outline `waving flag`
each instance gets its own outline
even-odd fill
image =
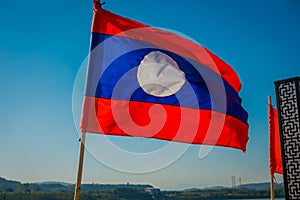
[[[270,173],[272,174],[276,173],[281,174],[283,174],[282,162],[281,151],[280,138],[278,120],[278,114],[276,109],[270,104],[269,103],[268,108],[269,125],[270,133]]]
[[[248,139],[247,113],[241,105],[241,100],[238,94],[241,88],[240,80],[234,70],[227,64],[207,49],[192,41],[171,32],[151,27],[135,21],[112,13],[102,8],[96,0],[92,27],[91,46],[87,76],[86,87],[81,124],[81,131],[111,135],[153,138],[186,143],[224,146],[245,150]]]

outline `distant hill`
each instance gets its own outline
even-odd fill
[[[242,188],[243,189],[255,190],[260,191],[266,191],[270,189],[270,183],[266,182],[267,183],[254,183],[244,184],[240,186],[236,186],[236,189]],[[230,189],[233,187],[223,186],[208,186],[210,187],[197,188],[193,188],[182,190],[184,191],[188,191],[205,190],[219,190],[226,189]],[[274,183],[274,188],[277,189],[284,189],[284,184],[282,183]]]
[[[52,182],[28,183],[22,183],[17,181],[9,180],[0,177],[0,192],[10,191],[14,192],[18,190],[25,191],[30,191],[53,192],[58,192],[62,191],[69,192],[73,192],[75,188],[74,184],[62,182],[56,182],[50,181]],[[108,190],[117,189],[139,189],[144,190],[148,188],[153,188],[153,185],[125,184],[118,184],[114,185],[110,184],[82,184],[81,191],[85,192],[94,191]],[[263,191],[268,191],[270,186],[269,183],[252,183],[248,184],[244,184],[235,188],[239,188],[252,190]],[[231,189],[231,187],[221,186],[209,186],[211,187],[197,188],[192,188],[184,190],[182,191],[189,192],[200,190],[214,190]],[[274,183],[275,189],[282,190],[284,189],[283,183]]]
[[[150,185],[126,184],[118,184],[114,185],[106,184],[83,184],[81,188],[81,200],[101,199],[114,200],[114,199],[133,200],[180,200],[203,199],[245,199],[266,198],[270,198],[269,183],[252,183],[250,184],[245,184],[235,188],[220,186],[215,186],[203,188],[192,188],[187,190],[175,191],[160,191],[160,189],[154,188]],[[75,185],[70,183],[58,182],[25,183],[0,178],[0,199],[26,199],[30,200],[43,199],[52,199],[69,200],[73,198]],[[283,184],[275,184],[275,188],[282,188],[275,190],[275,196],[282,198],[284,197]]]
[[[23,183],[16,181],[7,180],[3,178],[0,177],[0,192],[2,192],[9,191],[14,192],[18,190],[27,191],[31,191],[52,192],[58,192],[62,191],[69,192],[73,192],[75,189],[75,185],[73,184],[61,182],[52,182],[30,183]],[[81,189],[82,192],[96,191],[114,189],[141,189],[152,188],[154,187],[150,185],[128,184],[118,184],[114,185],[108,184],[82,184]]]
[[[69,186],[73,184],[71,183],[62,182],[54,181],[46,181],[44,182],[37,182],[34,184],[49,184],[47,185],[52,184],[61,184],[59,185]]]
[[[16,191],[18,187],[21,183],[17,181],[6,180],[6,179],[0,177],[0,191]]]
[[[153,186],[152,185],[148,185],[132,184],[119,184],[115,185],[107,184],[83,184],[81,187],[81,191],[85,192],[90,191],[101,190],[118,189],[139,189],[144,190],[148,188],[153,188]]]
[[[256,190],[269,190],[270,188],[270,183],[266,182],[267,183],[255,183],[245,184],[241,185],[241,188]],[[277,189],[284,189],[284,184],[282,183],[274,183],[274,188]]]

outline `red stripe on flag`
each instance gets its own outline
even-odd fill
[[[281,149],[280,138],[278,122],[278,114],[276,109],[271,106],[273,105],[269,104],[269,109],[268,113],[269,121],[270,143],[270,173],[272,174],[276,173],[283,174],[282,162]]]
[[[81,131],[85,132],[100,133],[108,135],[129,136],[151,138],[161,139],[171,141],[198,144],[213,145],[237,148],[245,152],[248,139],[248,125],[235,118],[234,117],[208,110],[201,110],[175,106],[141,102],[120,100],[115,100],[91,97],[85,97],[83,108],[83,118],[80,125]],[[224,124],[219,131],[217,124]],[[212,115],[217,116],[212,122]],[[199,116],[200,118],[195,120],[194,116]],[[160,108],[155,108],[155,106],[160,106]],[[130,118],[127,116],[130,112]],[[208,135],[208,130],[210,130]]]
[[[219,74],[230,85],[235,89],[235,91],[239,92],[241,88],[241,83],[238,76],[231,66],[222,60],[210,51],[196,43],[177,35],[170,32],[147,26],[139,22],[120,16],[103,9],[96,6],[93,21],[92,32],[111,35],[116,35],[129,38],[138,40],[150,43],[156,46],[175,53],[184,57],[195,61],[200,63]]]

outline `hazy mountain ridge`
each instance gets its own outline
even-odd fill
[[[0,192],[11,191],[16,191],[20,190],[25,191],[32,191],[53,192],[64,191],[69,192],[73,192],[75,188],[75,184],[70,183],[50,181],[34,183],[22,183],[18,181],[9,180],[0,177]],[[155,188],[151,185],[145,184],[130,184],[128,183],[126,184],[82,184],[81,189],[82,192],[94,191],[114,189],[140,189],[144,190],[147,188]],[[239,188],[253,190],[262,190],[264,191],[269,190],[270,184],[267,182],[263,183],[254,183],[244,184],[240,186],[236,186],[237,190]],[[210,187],[197,188],[193,188],[182,190],[185,191],[208,190],[214,190],[229,189],[232,187],[222,186],[208,186]],[[275,189],[284,189],[283,183],[274,183]]]
[[[20,182],[16,181],[8,180],[5,179],[0,177],[0,191],[5,191],[9,189],[9,188],[13,190],[14,191],[16,191]]]
[[[17,181],[9,180],[0,177],[0,192],[4,192],[8,191],[13,192],[20,190],[21,191],[32,191],[53,192],[64,191],[69,192],[73,192],[75,189],[75,184],[60,182],[51,181],[35,183],[22,183]],[[81,189],[81,191],[85,192],[92,191],[106,190],[113,189],[141,189],[152,188],[154,187],[150,185],[136,184],[114,184],[116,185],[108,184],[82,184]]]
[[[255,190],[269,190],[270,188],[270,183],[268,182],[264,182],[266,183],[253,183],[245,184],[241,185],[241,188],[243,188]],[[282,183],[274,183],[274,189],[284,189],[284,184]]]
[[[235,186],[235,189],[247,189],[252,190],[265,191],[270,189],[270,183],[266,182],[264,183],[253,183],[243,184],[239,186]],[[207,186],[209,187],[194,188],[190,188],[182,190],[184,191],[188,191],[203,190],[217,190],[228,189],[232,189],[232,187],[228,186]],[[274,183],[274,188],[277,189],[284,189],[284,184],[282,183]]]

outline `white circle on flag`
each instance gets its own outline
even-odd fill
[[[182,87],[186,81],[184,72],[180,70],[176,61],[166,54],[159,51],[152,51],[144,57],[139,66],[138,65],[137,76],[138,82],[143,91],[151,95],[158,97],[164,97],[172,95],[177,93]]]

